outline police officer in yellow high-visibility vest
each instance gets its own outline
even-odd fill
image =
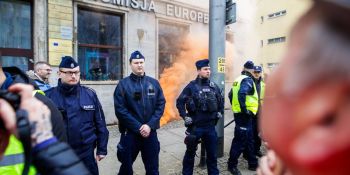
[[[234,117],[236,126],[235,127],[234,136],[231,147],[229,160],[228,161],[228,170],[233,174],[240,175],[240,171],[237,169],[238,159],[242,152],[246,149],[248,150],[248,169],[255,171],[258,165],[258,162],[255,154],[254,147],[254,142],[252,130],[252,119],[256,114],[258,110],[259,104],[259,99],[258,94],[254,80],[253,74],[254,70],[254,64],[252,61],[248,61],[244,64],[244,68],[241,74],[233,83],[232,89],[229,94],[229,97],[232,105],[232,109],[234,113]]]

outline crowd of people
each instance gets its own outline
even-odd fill
[[[240,75],[234,81],[228,96],[234,114],[235,128],[227,166],[229,172],[236,175],[241,175],[238,165],[238,158],[242,155],[248,162],[248,169],[254,171],[261,175],[313,175],[350,174],[350,170],[347,166],[350,162],[350,130],[347,124],[350,120],[349,114],[350,60],[350,1],[338,0],[314,0],[313,6],[299,21],[292,31],[290,43],[284,58],[278,68],[270,75],[266,85],[262,77],[262,67],[256,65],[251,61],[246,62]],[[63,57],[58,67],[58,82],[56,87],[51,87],[48,80],[52,70],[48,63],[40,62],[35,64],[34,71],[27,75],[16,67],[2,67],[0,54],[0,86],[1,90],[0,103],[0,174],[19,175],[19,174],[68,175],[72,174],[95,175],[99,174],[97,163],[107,156],[107,147],[109,135],[102,106],[94,90],[80,84],[80,68],[75,59],[69,56]],[[121,164],[119,171],[120,175],[133,174],[133,164],[140,151],[147,175],[159,175],[159,160],[160,142],[157,135],[157,131],[166,103],[161,86],[157,80],[145,74],[144,66],[146,59],[138,50],[131,54],[128,62],[133,73],[119,81],[113,94],[115,111],[121,136],[117,148],[117,157]],[[215,129],[217,122],[222,118],[224,111],[224,99],[222,91],[210,78],[211,72],[208,58],[196,61],[197,77],[186,85],[176,100],[176,106],[187,128],[185,140],[186,150],[183,160],[182,175],[193,174],[194,161],[199,141],[203,143],[207,154],[206,160],[208,175],[218,175],[216,143],[218,139]],[[263,157],[261,149],[262,141],[267,146],[267,154]],[[17,95],[20,100],[10,100]]]

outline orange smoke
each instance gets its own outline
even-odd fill
[[[162,88],[167,102],[165,108],[164,114],[160,121],[160,125],[162,126],[172,121],[181,119],[180,118],[178,111],[176,107],[176,100],[178,96],[181,92],[185,85],[187,85],[191,80],[195,79],[196,75],[197,75],[195,66],[195,62],[200,59],[208,58],[208,36],[200,37],[187,37],[182,48],[186,48],[176,57],[174,62],[170,68],[165,68],[163,72],[160,76],[160,80],[159,81]]]

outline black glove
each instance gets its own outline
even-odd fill
[[[191,117],[185,116],[184,119],[185,126],[188,127],[192,125],[193,123],[193,121]]]

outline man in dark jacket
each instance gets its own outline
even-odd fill
[[[217,166],[217,151],[216,147],[217,141],[217,135],[215,128],[217,121],[222,115],[224,111],[224,102],[221,90],[219,88],[215,83],[209,80],[210,76],[210,68],[208,59],[204,59],[196,62],[196,66],[198,74],[197,78],[189,83],[180,94],[177,100],[176,106],[180,115],[184,120],[187,128],[185,142],[187,147],[183,162],[183,175],[192,175],[193,173],[194,161],[198,143],[200,139],[204,142],[205,149],[207,153],[207,169],[209,175],[218,175],[219,173]]]
[[[50,89],[45,92],[48,97],[53,101],[62,114],[67,132],[68,142],[88,168],[92,174],[97,175],[98,173],[98,167],[96,161],[102,160],[107,154],[107,147],[109,132],[106,127],[105,118],[101,105],[94,90],[80,85],[80,70],[77,62],[71,56],[64,56],[59,66],[59,75],[58,86]],[[97,148],[96,157],[94,155],[94,149]]]
[[[33,79],[37,86],[43,91],[45,91],[51,88],[50,84],[49,83],[49,76],[50,76],[52,71],[51,66],[49,63],[41,61],[35,63],[34,68],[34,72],[30,71],[27,72],[28,76]]]
[[[248,169],[255,171],[258,165],[258,164],[254,149],[254,142],[252,128],[252,119],[256,114],[258,110],[259,101],[255,83],[253,75],[254,67],[254,63],[251,61],[247,61],[244,65],[244,69],[239,77],[235,79],[231,90],[229,93],[229,98],[232,105],[232,109],[234,113],[235,125],[235,132],[230,151],[230,156],[228,162],[228,169],[232,174],[237,175],[241,174],[239,170],[237,169],[238,159],[241,153],[246,149],[248,154]]]
[[[131,55],[129,60],[132,73],[127,77],[121,80],[117,86],[114,93],[114,101],[115,113],[118,119],[121,136],[117,151],[118,159],[122,164],[119,171],[119,175],[132,175],[133,173],[132,165],[140,151],[142,156],[146,171],[146,174],[155,175],[159,174],[159,155],[160,147],[156,131],[160,126],[159,121],[164,112],[165,102],[162,89],[158,81],[145,75],[144,66],[145,58],[139,51],[135,51]]]
[[[5,148],[7,148],[9,141],[9,135],[18,134],[18,129],[16,125],[16,115],[23,114],[20,116],[25,116],[26,120],[21,119],[21,126],[28,125],[30,126],[30,135],[27,144],[32,146],[33,154],[30,155],[36,168],[41,175],[71,175],[75,174],[86,175],[90,175],[84,165],[66,143],[60,143],[53,134],[51,128],[52,126],[50,120],[51,114],[50,109],[36,98],[32,96],[33,86],[27,85],[21,83],[17,83],[9,88],[8,91],[16,94],[20,94],[21,101],[20,104],[20,108],[15,112],[14,110],[6,100],[0,98],[0,120],[2,124],[0,127],[0,157],[4,158],[3,155]],[[17,161],[13,156],[12,159],[0,163],[1,167],[2,165]],[[1,78],[1,85],[7,84]],[[6,174],[7,170],[1,170],[1,172]]]

